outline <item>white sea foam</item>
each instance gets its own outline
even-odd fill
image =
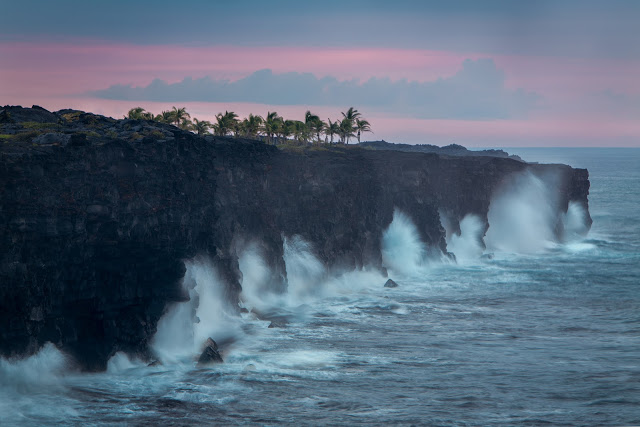
[[[112,374],[122,373],[131,369],[146,366],[146,364],[136,358],[132,358],[128,355],[123,352],[117,352],[107,361],[107,373]]]
[[[155,352],[164,363],[169,363],[191,359],[200,352],[204,342],[210,337],[217,341],[224,341],[235,340],[237,335],[242,333],[237,316],[232,308],[228,304],[224,295],[225,284],[220,279],[214,267],[207,261],[201,259],[186,263],[187,270],[183,282],[183,287],[189,291],[190,300],[185,302],[173,304],[159,321],[156,335],[153,340],[152,347]]]
[[[469,214],[465,216],[460,222],[460,234],[452,233],[448,236],[447,245],[447,250],[455,254],[457,262],[461,264],[471,263],[479,259],[483,253],[484,249],[483,240],[484,224],[478,216]]]
[[[564,232],[563,241],[569,243],[578,241],[584,238],[587,234],[589,230],[587,223],[587,213],[582,204],[578,202],[573,201],[569,202],[567,213],[563,217]]]
[[[326,272],[324,266],[314,254],[311,245],[299,236],[292,236],[294,237],[284,239],[284,259],[287,272],[288,284],[288,293],[295,302],[303,303],[313,299],[315,295],[322,292],[322,283],[326,277]]]
[[[368,269],[340,272],[328,273],[322,263],[315,255],[312,246],[298,235],[284,240],[284,259],[288,280],[288,285],[285,292],[277,292],[269,282],[271,273],[257,244],[248,244],[239,255],[239,264],[243,277],[241,298],[242,304],[245,308],[261,313],[271,313],[279,311],[285,311],[289,314],[294,314],[308,306],[317,306],[319,302],[325,299],[367,292],[367,290],[379,288],[386,280],[378,270]]]
[[[535,253],[553,246],[555,239],[554,229],[556,220],[555,196],[547,184],[542,179],[527,171],[512,176],[510,180],[496,193],[491,201],[488,216],[489,228],[486,234],[485,242],[489,250],[513,253]]]
[[[38,352],[27,358],[11,360],[0,358],[0,384],[7,386],[27,387],[48,384],[57,384],[62,376],[69,371],[71,364],[70,358],[56,348],[52,343],[46,343]]]
[[[427,261],[427,252],[425,244],[421,241],[419,233],[417,228],[409,216],[396,209],[394,213],[392,222],[383,234],[382,241],[382,258],[384,264],[392,273],[407,277],[414,276],[425,269]]]

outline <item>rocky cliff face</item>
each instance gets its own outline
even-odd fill
[[[470,212],[486,220],[491,195],[511,173],[528,169],[540,175],[553,175],[559,190],[558,216],[564,212],[572,199],[587,207],[588,172],[562,165],[532,165],[509,158],[454,156],[344,148],[283,150],[259,142],[224,138],[201,138],[168,125],[142,121],[116,120],[68,110],[53,114],[39,110],[6,108],[0,117],[5,135],[0,154],[0,352],[3,356],[30,354],[49,340],[72,355],[86,369],[103,370],[109,357],[119,350],[144,356],[158,320],[169,302],[186,299],[179,285],[185,270],[183,261],[202,254],[211,258],[228,284],[228,298],[236,300],[241,281],[236,252],[249,240],[259,243],[273,271],[274,286],[286,287],[286,271],[283,259],[283,237],[299,235],[312,244],[318,256],[327,266],[351,268],[369,265],[381,267],[381,235],[392,219],[394,208],[402,209],[414,220],[423,240],[435,251],[446,252],[445,233],[438,213],[445,211],[455,224]]]

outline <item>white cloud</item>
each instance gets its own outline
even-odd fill
[[[130,85],[115,85],[103,90],[93,91],[90,95],[106,99],[141,101],[185,102],[199,101],[204,102],[245,102],[278,105],[316,105],[339,106],[353,105],[359,108],[367,107],[375,110],[422,118],[445,119],[470,119],[475,120],[520,118],[536,107],[540,98],[537,94],[520,89],[513,90],[505,87],[504,71],[497,69],[492,59],[466,60],[456,74],[433,81],[421,82],[404,80],[392,81],[387,78],[372,78],[366,81],[352,80],[340,81],[333,77],[318,78],[312,74],[294,72],[275,74],[269,69],[260,70],[238,81],[218,80],[207,77],[198,79],[186,78],[180,82],[171,84],[158,79],[143,88]]]

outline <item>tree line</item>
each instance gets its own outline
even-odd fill
[[[242,120],[236,113],[227,111],[217,114],[215,123],[204,120],[192,119],[186,108],[178,108],[174,106],[171,110],[163,111],[157,116],[141,107],[132,108],[124,118],[131,119],[151,120],[174,125],[182,129],[203,135],[212,133],[219,136],[226,136],[231,135],[244,138],[260,139],[272,144],[293,143],[323,143],[334,144],[334,138],[339,143],[348,144],[351,138],[356,138],[360,142],[361,135],[366,132],[372,132],[370,124],[355,108],[350,107],[346,112],[342,112],[342,119],[333,121],[328,118],[326,122],[310,111],[306,111],[304,121],[284,119],[275,112],[268,112],[266,117],[251,114]]]

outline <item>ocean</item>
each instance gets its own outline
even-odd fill
[[[428,258],[410,217],[398,211],[383,240],[385,263],[398,288],[384,288],[386,279],[377,271],[327,272],[313,255],[313,248],[295,235],[286,240],[285,257],[290,284],[287,294],[272,294],[265,280],[269,266],[264,264],[257,245],[249,245],[239,260],[243,276],[242,313],[231,309],[220,298],[222,290],[214,268],[201,260],[188,262],[185,286],[198,295],[197,301],[173,305],[160,323],[153,347],[162,364],[152,367],[121,353],[114,355],[105,374],[76,373],[66,356],[49,344],[32,357],[21,360],[0,360],[0,425],[155,425],[240,424],[355,425],[359,424],[444,425],[640,425],[640,149],[570,148],[507,149],[528,161],[565,164],[589,169],[591,185],[589,200],[593,226],[585,237],[581,208],[572,205],[564,221],[565,233],[561,241],[554,241],[548,217],[550,191],[534,176],[521,175],[516,189],[492,200],[485,250],[479,241],[479,221],[469,216],[461,223],[461,235],[450,234],[447,245],[459,261]],[[195,362],[201,343],[211,335],[220,345],[225,363],[200,369]]]

